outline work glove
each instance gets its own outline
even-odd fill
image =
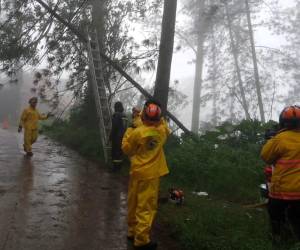
[[[18,129],[18,133],[21,133],[22,131],[22,126],[19,126]]]

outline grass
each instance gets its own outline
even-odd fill
[[[264,164],[260,159],[259,154],[264,140],[263,136],[265,128],[273,124],[262,125],[258,122],[243,122],[238,125],[223,124],[213,132],[209,132],[193,140],[188,138],[171,138],[166,148],[168,162],[171,174],[162,180],[162,193],[167,193],[168,188],[173,187],[183,189],[185,193],[185,203],[181,207],[173,204],[162,204],[160,208],[159,217],[164,223],[169,224],[174,238],[179,239],[183,249],[195,250],[206,249],[230,249],[253,250],[259,249],[263,250],[274,249],[278,250],[289,249],[300,249],[293,240],[276,245],[272,245],[268,217],[266,209],[247,209],[242,205],[260,203],[259,184],[264,182],[263,170]],[[195,191],[203,191],[208,192],[210,198],[200,197],[192,193]]]
[[[224,124],[214,131],[193,139],[189,138],[170,137],[165,149],[170,170],[170,175],[162,179],[161,192],[163,196],[167,195],[169,187],[173,187],[183,189],[185,193],[185,203],[181,207],[171,203],[160,204],[158,216],[159,220],[170,228],[170,235],[180,243],[182,249],[193,250],[223,250],[231,249],[244,250],[266,250],[271,249],[280,250],[289,249],[293,250],[300,249],[293,241],[274,246],[271,241],[268,217],[266,209],[246,209],[242,205],[260,202],[259,186],[264,180],[263,171],[264,163],[260,160],[259,153],[264,140],[263,136],[265,128],[273,124],[262,125],[258,122],[242,122],[238,125]],[[102,151],[98,141],[99,135],[95,129],[88,129],[82,126],[75,125],[71,122],[65,122],[46,127],[46,133],[53,138],[69,146],[88,158],[102,161]],[[195,191],[208,191],[209,197],[200,197],[192,193]],[[123,174],[127,175],[127,168],[123,168]]]
[[[293,240],[274,245],[271,240],[268,217],[266,210],[262,208],[258,209],[247,209],[239,204],[217,199],[214,197],[205,198],[196,196],[186,191],[186,196],[185,203],[181,206],[170,203],[161,205],[159,211],[159,219],[162,223],[167,225],[171,229],[170,233],[172,237],[180,242],[182,249],[197,250],[209,250],[213,249],[220,250],[275,250],[300,249],[300,245],[295,243]]]
[[[181,206],[170,204],[162,206],[160,212],[160,217],[165,223],[172,224],[172,235],[180,241],[183,248],[192,250],[207,249],[207,250],[214,249],[262,249],[260,250],[272,249],[272,245],[268,238],[267,218],[264,211],[246,210],[237,204],[210,198],[203,198],[195,196],[191,194],[187,194],[185,204]]]

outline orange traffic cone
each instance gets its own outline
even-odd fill
[[[2,124],[2,128],[4,129],[8,129],[9,127],[9,122],[7,118],[5,118]]]

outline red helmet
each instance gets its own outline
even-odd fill
[[[296,128],[300,127],[300,107],[298,106],[289,106],[285,108],[284,108],[280,115],[279,120],[280,126],[283,128]]]
[[[153,103],[149,102],[151,103],[146,103],[145,108],[144,106],[143,117],[144,119],[150,121],[160,121],[161,117],[161,109],[158,104]]]

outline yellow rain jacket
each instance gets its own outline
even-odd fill
[[[32,150],[32,146],[36,141],[38,137],[38,121],[47,119],[47,116],[42,115],[35,109],[31,107],[28,107],[28,108],[24,110],[21,116],[20,127],[21,125],[24,129],[24,151],[27,152],[31,152]]]
[[[127,217],[128,221],[128,237],[134,237],[134,246],[142,246],[148,244],[150,241],[150,233],[153,221],[155,217],[157,209],[157,204],[159,189],[159,177],[165,175],[169,172],[163,150],[163,146],[169,134],[169,130],[166,123],[163,119],[158,126],[148,126],[141,124],[136,128],[128,128],[123,138],[122,145],[122,150],[129,156],[131,163],[130,176],[128,192],[128,213]]]
[[[28,107],[28,108],[24,110],[21,116],[21,119],[20,124],[24,129],[37,130],[38,128],[38,121],[41,120],[46,120],[47,118],[47,116],[43,115],[40,114],[37,109],[33,109],[32,107]]]
[[[269,164],[274,164],[275,167],[273,172],[270,186],[269,191],[269,196],[274,199],[293,200],[300,200],[300,130],[287,130],[289,131],[284,131],[278,134],[267,142],[263,147],[261,152],[261,156],[263,160]]]
[[[133,122],[131,123],[133,123],[133,127],[136,128],[142,125],[143,125],[142,119],[141,118],[141,114],[133,118]]]
[[[141,125],[134,129],[128,129],[125,134],[123,138],[122,145],[122,149],[124,153],[130,157],[131,161],[130,175],[135,179],[144,180],[149,179],[158,178],[165,175],[169,173],[163,149],[163,147],[170,132],[166,123],[163,119],[158,126],[151,126]]]

